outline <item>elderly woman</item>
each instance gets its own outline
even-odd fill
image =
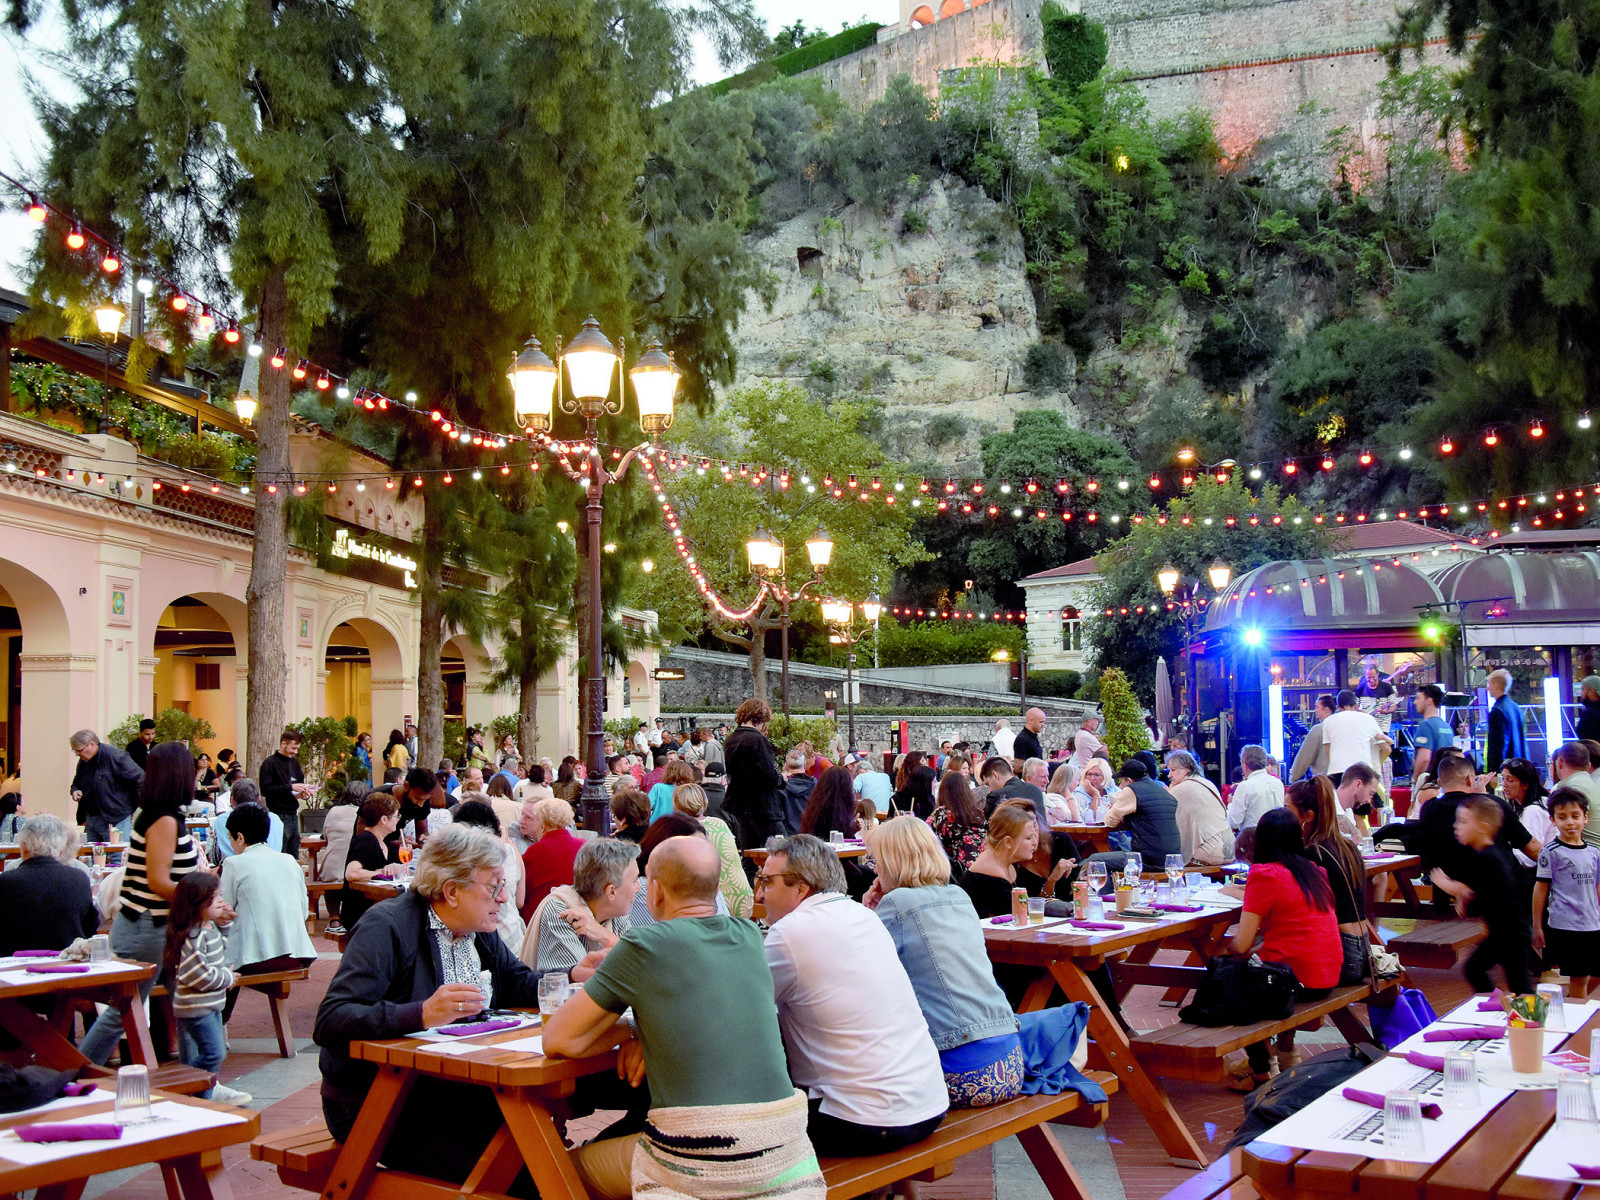
[[[673,799],[674,811],[698,820],[718,852],[722,867],[719,884],[719,893],[726,902],[731,914],[742,917],[751,917],[753,909],[753,891],[744,871],[734,835],[724,820],[706,815],[708,803],[706,793],[699,785],[690,783],[676,787]]]
[[[610,808],[613,825],[613,835],[638,844],[651,824],[651,806],[645,793],[631,786],[623,786],[611,795]]]
[[[1182,853],[1186,863],[1208,866],[1217,866],[1232,863],[1235,853],[1235,838],[1227,817],[1226,807],[1217,789],[1203,774],[1196,759],[1186,751],[1172,751],[1164,758],[1171,778],[1168,788],[1177,802],[1176,816]]]
[[[572,863],[583,843],[573,831],[574,813],[571,804],[551,796],[524,804],[521,827],[530,844],[523,854],[525,880],[523,901],[520,912],[524,921],[528,921],[534,909],[555,886],[572,884]]]
[[[1077,812],[1079,820],[1089,824],[1103,818],[1104,811],[1108,804],[1107,795],[1114,790],[1111,765],[1105,760],[1097,757],[1091,759],[1083,768],[1071,797],[1071,802]]]
[[[936,835],[923,821],[889,820],[872,838],[878,878],[863,901],[878,913],[906,970],[940,1057],[952,1106],[981,1107],[1010,1100],[1021,1093],[1025,1066],[1016,1017],[994,976],[977,913],[966,892],[950,883],[950,860]]]
[[[585,981],[595,970],[595,962],[585,962],[587,955],[609,949],[631,926],[627,915],[639,891],[638,845],[621,839],[603,838],[585,842],[574,862],[574,883],[555,888],[536,909],[521,948],[521,959],[537,972],[568,971],[575,982]]]
[[[73,839],[73,832],[55,815],[45,814],[26,819],[16,835],[22,861],[0,875],[0,911],[16,917],[26,913],[26,918],[0,921],[0,956],[10,955],[20,949],[61,950],[78,938],[92,936],[99,926],[99,913],[95,905],[88,876],[63,860]]]
[[[414,886],[401,896],[374,907],[352,931],[338,969],[319,1008],[312,1038],[321,1047],[322,1105],[329,1133],[342,1142],[349,1134],[377,1073],[375,1065],[351,1059],[351,1042],[406,1036],[476,1015],[488,1007],[532,1007],[538,1003],[537,975],[509,951],[495,931],[504,884],[502,842],[487,830],[452,823],[428,841],[416,858]],[[503,1122],[495,1096],[485,1088],[420,1076],[412,1089],[379,1158],[385,1166],[461,1183]]]

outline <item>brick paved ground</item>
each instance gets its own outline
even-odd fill
[[[320,1119],[315,1048],[309,1042],[316,1007],[338,962],[331,956],[314,964],[308,984],[297,985],[290,1002],[291,1020],[301,1051],[295,1060],[279,1060],[264,997],[252,995],[242,998],[230,1023],[231,1052],[221,1074],[224,1081],[254,1093],[264,1133]],[[1157,1200],[1192,1176],[1192,1172],[1172,1166],[1139,1112],[1125,1095],[1113,1097],[1109,1122],[1100,1130],[1061,1129],[1060,1134],[1096,1200]],[[949,1178],[921,1188],[923,1200],[1040,1200],[1047,1194],[1018,1147],[1010,1144],[966,1157]],[[1169,1081],[1167,1086],[1174,1105],[1202,1145],[1218,1155],[1242,1118],[1242,1098],[1219,1085]],[[218,1200],[308,1200],[308,1195],[282,1186],[273,1170],[249,1159],[247,1147],[229,1150],[212,1184]],[[86,1195],[89,1200],[114,1192],[117,1200],[165,1200],[159,1171],[148,1169],[102,1177],[92,1182]],[[1417,971],[1412,978],[1441,1013],[1463,1000],[1469,991],[1457,972]],[[1177,1021],[1176,1009],[1159,1006],[1156,989],[1138,989],[1127,1011],[1135,1028],[1150,1029]],[[1301,1042],[1310,1051],[1343,1043],[1330,1026]],[[592,1129],[574,1123],[573,1134],[585,1137]],[[333,945],[319,937],[318,948],[332,954]]]

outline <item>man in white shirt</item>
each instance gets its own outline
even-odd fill
[[[1246,745],[1241,752],[1241,764],[1245,774],[1245,779],[1233,788],[1227,807],[1229,824],[1236,834],[1254,826],[1266,812],[1284,804],[1284,788],[1282,782],[1268,770],[1268,755],[1261,745]]]
[[[1009,720],[1001,717],[996,723],[992,741],[994,756],[1011,759],[1015,740],[1015,733],[1011,728]]]
[[[765,945],[791,1077],[807,1094],[812,1108],[807,1132],[818,1156],[879,1155],[925,1139],[938,1127],[950,1105],[941,1063],[913,989],[887,929],[871,911],[849,898],[837,855],[826,843],[807,834],[777,840],[755,880],[771,926]]]
[[[887,774],[875,769],[870,758],[854,755],[846,755],[843,765],[852,771],[854,792],[871,800],[880,815],[889,811],[894,790],[892,782]]]
[[[1328,774],[1337,782],[1342,772],[1353,762],[1364,762],[1376,769],[1381,766],[1381,756],[1393,747],[1393,743],[1382,731],[1375,719],[1357,708],[1358,699],[1353,691],[1343,690],[1338,695],[1339,711],[1321,722],[1322,739],[1328,755]]]
[[[654,747],[660,747],[663,743],[663,720],[659,717],[654,720],[653,728],[650,729],[647,738],[649,746]]]
[[[1097,735],[1097,731],[1100,725],[1100,717],[1091,715],[1084,718],[1074,738],[1074,753],[1071,759],[1080,772],[1099,751],[1104,749],[1104,745]]]
[[[641,721],[632,740],[634,749],[639,753],[648,757],[651,745],[647,724]]]

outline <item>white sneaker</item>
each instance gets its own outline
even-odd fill
[[[212,1089],[210,1099],[215,1102],[237,1106],[242,1106],[250,1104],[253,1098],[251,1095],[218,1083]]]

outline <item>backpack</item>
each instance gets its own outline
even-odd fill
[[[1209,1027],[1254,1023],[1258,1021],[1283,1019],[1292,1014],[1299,987],[1291,969],[1284,964],[1263,962],[1253,955],[1249,960],[1227,957],[1214,958],[1208,965],[1206,976],[1196,988],[1194,1001],[1179,1011],[1183,1022]]]
[[[1437,1016],[1424,994],[1416,988],[1404,987],[1397,990],[1392,1006],[1369,1001],[1368,1008],[1369,1021],[1375,1041],[1391,1049],[1436,1021]]]
[[[1318,1055],[1282,1072],[1271,1081],[1250,1094],[1244,1101],[1244,1119],[1227,1147],[1229,1151],[1254,1140],[1316,1099],[1341,1086],[1382,1057],[1382,1052],[1368,1043],[1352,1047],[1345,1047]]]

